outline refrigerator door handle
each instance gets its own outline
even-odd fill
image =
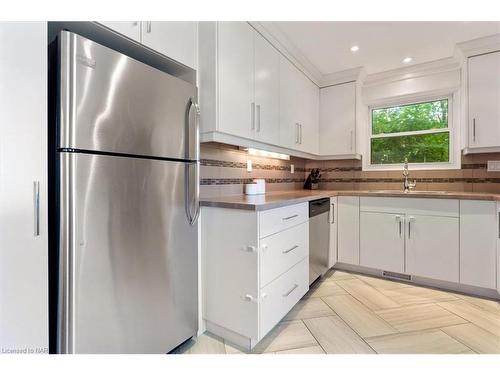
[[[191,163],[185,163],[185,208],[188,221],[190,225],[194,225],[198,218],[200,212],[199,191],[199,161]],[[191,167],[195,167],[195,173],[194,180],[191,179]],[[194,189],[191,188],[194,183]]]
[[[189,100],[189,104],[186,116],[187,116],[186,127],[186,159],[199,161],[200,146],[199,148],[199,131],[200,113],[200,109],[194,98],[190,96]],[[195,110],[195,115],[194,126],[191,122],[191,114],[193,107]],[[194,146],[194,157],[191,157],[191,147]]]
[[[188,135],[187,139],[190,144],[191,140],[190,136],[191,132],[191,111],[193,107],[195,110],[194,133],[194,163],[187,163],[186,167],[185,204],[187,217],[190,224],[194,225],[198,218],[200,211],[199,194],[200,196],[199,187],[199,170],[200,166],[199,159],[200,148],[199,143],[199,126],[200,112],[198,104],[195,102],[194,98],[190,98],[190,103],[187,115],[188,119],[187,123],[188,127],[187,131]],[[195,169],[194,182],[191,179],[190,167],[194,165]],[[187,156],[190,160],[190,155],[189,155],[191,148],[189,143],[187,149]],[[192,184],[194,184],[194,189],[192,189]],[[190,194],[193,190],[193,195]]]

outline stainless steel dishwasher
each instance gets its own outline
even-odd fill
[[[329,220],[330,198],[324,198],[322,199],[314,200],[309,202],[309,284],[311,285],[315,280],[321,276],[328,270],[329,250],[330,225]]]

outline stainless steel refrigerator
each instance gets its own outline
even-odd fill
[[[59,223],[57,351],[61,353],[166,353],[197,333],[198,322],[198,232],[196,223],[199,212],[199,156],[197,90],[195,86],[73,33],[64,31],[60,35],[60,97],[58,146],[59,166]]]

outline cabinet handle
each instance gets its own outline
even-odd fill
[[[333,224],[335,223],[334,217],[335,211],[335,204],[333,203],[331,203],[331,218],[330,223]]]
[[[147,33],[151,33],[152,28],[151,21],[147,21],[146,26],[146,31]]]
[[[299,125],[300,127],[299,123],[294,124],[296,125],[296,132],[295,143],[298,144],[299,144]]]
[[[251,130],[254,130],[255,128],[255,104],[253,101],[251,104]]]
[[[296,245],[292,247],[289,249],[281,251],[283,252],[281,253],[286,254],[294,250],[300,246]]]
[[[498,212],[498,238],[500,238],[500,212]]]
[[[303,140],[302,124],[299,124],[300,134],[300,144],[302,144]]]
[[[40,182],[38,181],[33,181],[33,193],[34,215],[34,236],[39,236],[40,234]]]
[[[283,218],[281,219],[284,220],[284,221],[292,219],[299,216],[300,215],[296,214],[291,216]]]
[[[298,284],[294,284],[294,285],[287,293],[283,294],[283,297],[287,297],[299,286]]]
[[[477,119],[473,118],[473,142],[477,141],[476,140],[476,120]]]
[[[409,217],[408,220],[408,239],[411,239],[411,222],[416,220],[415,219],[414,217]]]
[[[252,252],[256,253],[257,251],[257,247],[255,246],[246,246],[242,248],[243,251],[248,252]]]
[[[260,117],[261,109],[260,111],[261,107],[260,104],[258,105],[256,105],[256,116],[257,128],[257,132],[260,132],[261,128],[261,115]]]
[[[401,216],[399,215],[396,216],[396,221],[398,222],[399,226],[399,236],[401,239],[402,235],[402,225]]]
[[[241,298],[245,301],[252,302],[257,302],[257,298],[256,298],[249,294],[247,294]]]

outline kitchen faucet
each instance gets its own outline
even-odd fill
[[[412,182],[411,183],[408,177],[409,175],[408,165],[408,161],[406,157],[405,159],[403,172],[404,180],[404,193],[409,193],[411,189],[412,189],[416,187],[416,180],[415,180]]]

